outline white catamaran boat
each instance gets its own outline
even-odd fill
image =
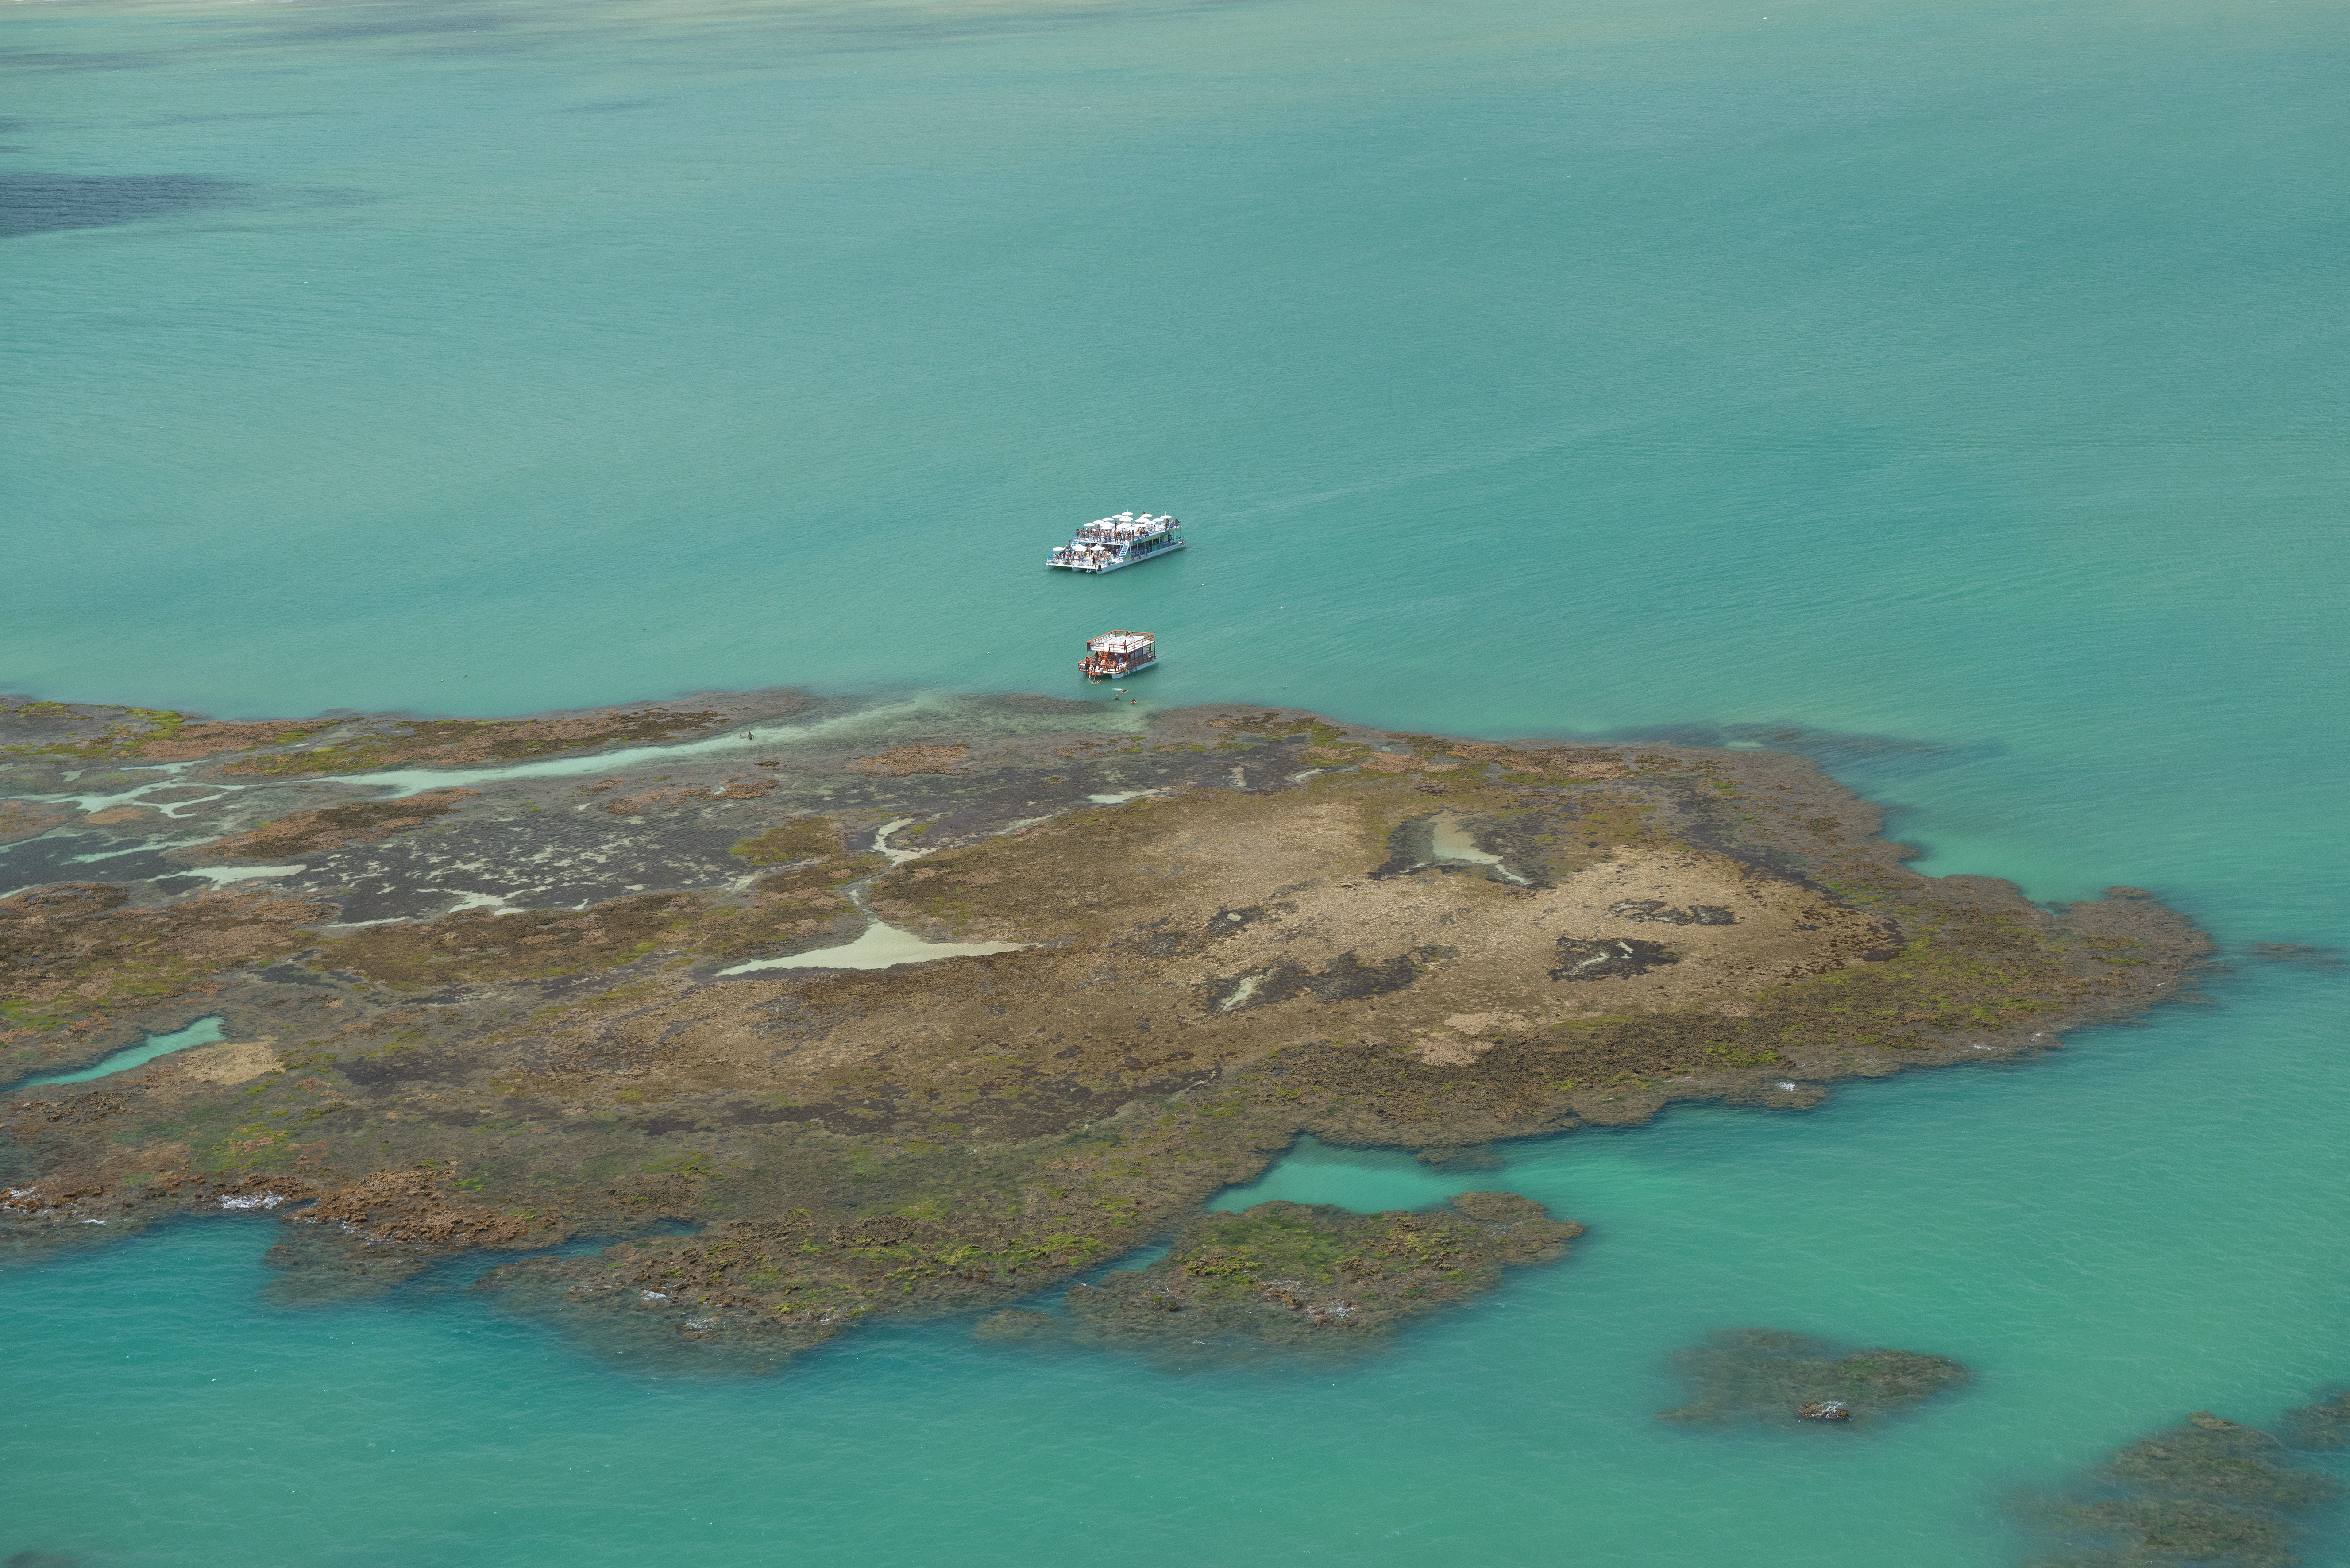
[[[1048,566],[1087,572],[1105,573],[1185,547],[1186,542],[1176,531],[1180,524],[1173,516],[1128,513],[1098,519],[1079,528],[1068,545],[1054,550],[1048,557]]]
[[[1159,662],[1154,636],[1150,633],[1124,630],[1117,630],[1087,639],[1086,656],[1081,661],[1081,669],[1089,680],[1114,679],[1134,674]]]

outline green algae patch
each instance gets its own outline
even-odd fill
[[[1165,1257],[1143,1269],[1117,1271],[1066,1293],[1074,1336],[1081,1343],[1186,1359],[1202,1348],[1216,1355],[1238,1350],[1349,1347],[1387,1334],[1401,1322],[1458,1303],[1495,1287],[1506,1267],[1548,1262],[1563,1257],[1582,1226],[1551,1219],[1540,1204],[1514,1194],[1482,1191],[1456,1196],[1451,1212],[1359,1214],[1337,1208],[1274,1201],[1240,1211],[1206,1214],[1186,1225]]]
[[[837,854],[843,848],[837,831],[829,819],[820,816],[796,817],[731,845],[730,853],[756,866],[780,866]]]
[[[1675,1368],[1693,1391],[1690,1403],[1662,1413],[1659,1418],[1676,1424],[1713,1425],[1754,1421],[1796,1424],[1869,1423],[1909,1409],[1936,1395],[1955,1389],[1970,1380],[1966,1367],[1946,1357],[1896,1349],[1874,1348],[1842,1352],[1825,1341],[1785,1331],[1751,1328],[1720,1332],[1675,1356]]]

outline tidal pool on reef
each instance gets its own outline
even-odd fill
[[[1492,867],[1509,881],[1523,883],[1524,879],[1508,869],[1502,857],[1479,848],[1470,835],[1454,817],[1445,816],[1438,819],[1430,829],[1430,854],[1434,860]]]
[[[757,971],[801,969],[842,969],[876,970],[963,956],[975,956],[1020,950],[1032,944],[1014,942],[934,943],[874,918],[858,938],[849,943],[780,958],[753,961],[716,971],[723,975],[735,975]]]
[[[15,1088],[88,1082],[140,1066],[161,1056],[185,1048],[219,1043],[222,1039],[223,1019],[214,1015],[202,1018],[171,1033],[148,1033],[140,1044],[116,1051],[91,1065],[75,1072],[26,1078],[8,1087]]]

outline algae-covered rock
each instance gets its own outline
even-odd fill
[[[2287,1465],[2285,1446],[2268,1433],[2198,1410],[2182,1424],[2130,1445],[2085,1474],[2070,1490],[2030,1504],[2042,1527],[2064,1543],[2055,1554],[2036,1560],[2035,1568],[2137,1568],[2140,1565],[2199,1564],[2214,1568],[2294,1568],[2304,1518],[2340,1490],[2329,1479]]]
[[[1690,1423],[1718,1423],[1746,1420],[1865,1422],[1907,1409],[1932,1395],[1965,1383],[1970,1375],[1962,1365],[1945,1357],[1887,1348],[1862,1349],[1841,1355],[1827,1342],[1791,1332],[1757,1328],[1723,1331],[1676,1356],[1676,1366],[1693,1386],[1696,1396],[1688,1405],[1662,1413],[1660,1419]]]
[[[1355,1213],[1336,1207],[1274,1201],[1237,1212],[1207,1213],[1185,1227],[1166,1257],[1144,1269],[1114,1272],[1096,1285],[1073,1286],[1066,1298],[1079,1342],[1176,1355],[1273,1347],[1297,1349],[1357,1345],[1390,1331],[1397,1323],[1466,1300],[1497,1284],[1504,1266],[1555,1261],[1584,1228],[1551,1219],[1540,1204],[1514,1194],[1486,1192],[1457,1195],[1451,1213]]]

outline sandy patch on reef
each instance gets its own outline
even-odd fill
[[[1347,952],[1367,963],[1427,945],[1452,950],[1421,982],[1377,1001],[1338,1004],[1347,1012],[1418,1015],[1411,1022],[1461,1036],[1622,1011],[1723,1005],[1783,981],[1847,966],[1887,943],[1883,928],[1857,911],[1829,904],[1801,884],[1757,876],[1733,860],[1684,850],[1627,849],[1548,888],[1521,891],[1482,877],[1431,872],[1299,889],[1288,896],[1295,909],[1279,910],[1163,973],[1186,988],[1286,965],[1322,971]],[[1212,896],[1218,903],[1253,902],[1309,870],[1282,852],[1353,834],[1350,821],[1306,819],[1272,843],[1233,844]],[[1562,941],[1623,939],[1660,945],[1675,956],[1643,973],[1584,981],[1553,973],[1563,967]],[[1652,903],[1666,912],[1700,907],[1727,915],[1722,924],[1664,923],[1638,906]],[[1195,841],[1181,847],[1188,872],[1214,850]],[[1320,1012],[1318,1004],[1303,999],[1269,1005],[1292,1011]],[[1194,916],[1203,925],[1216,907],[1202,900]]]
[[[951,937],[1033,943],[1029,950],[816,983],[756,979],[615,1021],[577,1059],[626,1061],[646,1088],[733,1087],[818,1097],[873,1064],[924,1082],[942,1106],[1011,1058],[1048,1075],[1088,1061],[1132,1074],[1204,1072],[1296,1044],[1386,1044],[1432,1066],[1473,1066],[1497,1039],[1583,1020],[1696,1008],[1738,1016],[1768,987],[1884,957],[1894,940],[1879,922],[1807,887],[1708,851],[1627,845],[1544,888],[1470,870],[1375,875],[1411,801],[1201,794],[1087,813],[932,857],[875,888],[874,912],[920,928],[926,896],[967,912]],[[761,1010],[789,986],[810,1021],[781,1052]],[[1590,972],[1583,958],[1599,941],[1632,943],[1644,961]]]
[[[258,1040],[227,1043],[186,1051],[176,1054],[175,1063],[182,1072],[200,1080],[221,1085],[241,1084],[279,1068],[280,1064],[274,1048],[274,1036]]]

